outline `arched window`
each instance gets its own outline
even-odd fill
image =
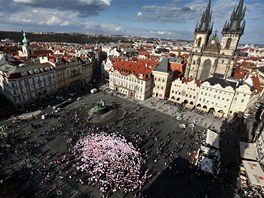
[[[210,70],[211,70],[212,63],[210,59],[206,59],[203,64],[202,71],[201,70],[200,80],[204,81],[205,79],[209,78],[210,74]]]
[[[231,38],[228,38],[226,44],[225,49],[229,49],[231,44],[232,40]]]
[[[200,47],[202,38],[200,37],[197,42],[197,47]]]

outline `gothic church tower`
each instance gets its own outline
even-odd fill
[[[234,64],[234,58],[237,47],[240,39],[244,32],[246,22],[245,22],[244,18],[246,10],[246,7],[243,6],[244,2],[244,0],[240,0],[239,4],[238,4],[237,8],[234,8],[230,18],[230,22],[226,21],[222,31],[222,37],[220,55],[218,68],[226,68],[225,71],[220,72],[224,74],[224,78],[230,77],[231,76]]]
[[[195,34],[194,41],[192,49],[192,55],[191,62],[187,65],[185,73],[185,76],[191,78],[196,78],[198,71],[202,54],[204,48],[207,44],[210,36],[212,32],[212,25],[211,20],[212,16],[211,5],[211,0],[209,0],[209,2],[205,11],[204,11],[202,16],[200,20],[197,24],[195,30]]]
[[[229,22],[225,23],[222,33],[222,39],[220,43],[217,37],[217,33],[215,33],[211,36],[213,27],[211,21],[212,16],[211,5],[211,0],[209,0],[208,5],[201,18],[200,22],[196,24],[194,42],[190,58],[186,67],[185,77],[199,80],[203,81],[208,78],[212,77],[223,78],[227,78],[231,76],[234,64],[234,58],[236,49],[240,39],[244,31],[245,25],[245,21],[243,21],[245,13],[244,0],[240,0],[238,6],[234,9]]]

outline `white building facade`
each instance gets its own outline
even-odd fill
[[[237,80],[233,79],[226,79],[210,78],[201,83],[197,81],[190,79],[184,79],[182,80],[178,79],[174,80],[171,87],[169,100],[176,103],[180,104],[184,104],[188,108],[195,108],[201,111],[214,113],[215,116],[220,117],[235,116],[242,117],[249,108],[258,98],[259,94],[254,87],[250,85],[245,82],[241,82]]]
[[[169,100],[175,103],[181,104],[183,103],[185,104],[187,108],[192,108],[195,106],[197,98],[199,91],[199,82],[196,81],[191,79],[192,80],[185,79],[181,80],[178,78],[172,82],[172,86],[171,87]]]
[[[153,83],[153,79],[151,73],[152,70],[148,68],[143,64],[134,62],[125,61],[122,61],[115,63],[111,70],[109,70],[109,87],[113,90],[139,100],[144,100],[150,97],[152,93]]]
[[[57,91],[56,82],[56,76],[55,69],[54,65],[49,63],[25,65],[21,64],[20,66],[15,66],[7,63],[0,66],[0,90],[3,95],[18,109],[22,109],[26,106],[32,104],[37,100],[42,100],[46,98],[51,94]]]

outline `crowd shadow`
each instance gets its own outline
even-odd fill
[[[168,198],[176,197],[191,198],[195,197],[220,198],[233,198],[239,193],[241,189],[239,177],[240,171],[240,166],[241,162],[240,157],[239,143],[244,132],[247,126],[243,119],[235,118],[232,120],[224,120],[220,128],[219,135],[220,133],[219,142],[219,149],[221,153],[220,162],[220,171],[218,176],[214,176],[209,173],[203,172],[200,168],[192,166],[188,160],[179,156],[176,160],[175,160],[158,176],[156,178],[143,193],[146,197],[156,198],[163,197]]]
[[[34,198],[36,197],[34,192],[32,188],[31,187],[27,185],[26,179],[28,178],[25,177],[26,170],[20,170],[22,171],[17,171],[12,174],[7,176],[6,174],[0,173],[0,181],[4,181],[5,182],[1,182],[0,189],[0,197],[10,198],[14,197],[25,198],[31,197]]]
[[[232,193],[220,182],[209,173],[203,172],[199,170],[195,167],[190,165],[189,161],[181,157],[179,157],[170,164],[168,166],[155,180],[143,193],[143,196],[147,197],[156,198],[164,197],[165,198],[191,198],[195,197],[200,198],[208,197],[217,198],[223,197],[227,198],[228,197],[232,197]]]

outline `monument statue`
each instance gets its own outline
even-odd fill
[[[105,102],[104,100],[99,100],[101,101],[98,101],[96,106],[92,108],[91,112],[93,113],[91,114],[98,113],[99,113],[105,109],[106,109],[107,105],[106,107]]]

